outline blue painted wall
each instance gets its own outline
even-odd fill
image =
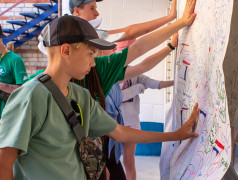
[[[160,156],[161,152],[162,143],[150,143],[148,144],[137,144],[135,155],[144,156]],[[141,122],[141,129],[147,131],[163,132],[164,125],[163,123],[147,122]]]

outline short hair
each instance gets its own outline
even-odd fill
[[[77,8],[84,9],[85,5],[86,4],[82,4],[78,6],[77,7]],[[73,9],[72,15],[74,15],[74,11]]]
[[[78,8],[83,9],[85,6],[85,4],[80,4],[82,5],[77,6]]]
[[[76,49],[81,48],[83,46],[85,46],[89,48],[94,46],[91,46],[83,42],[77,42],[79,43],[75,43],[69,44],[70,46]],[[48,55],[52,54],[53,53],[58,53],[59,46],[54,46],[50,47],[46,47],[46,48]]]

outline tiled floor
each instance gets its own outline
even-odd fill
[[[160,174],[159,167],[160,157],[154,156],[135,156],[136,169],[137,175],[137,180],[160,180]],[[121,162],[123,163],[122,159],[121,157]]]
[[[135,162],[136,162],[137,180],[158,180],[160,179],[160,175],[159,166],[160,157],[146,156],[136,156]]]

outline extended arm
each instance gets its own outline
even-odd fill
[[[128,100],[132,98],[133,98],[141,93],[143,93],[146,88],[157,89],[167,88],[168,87],[173,86],[174,82],[175,81],[160,81],[153,79],[150,78],[144,75],[140,75],[137,79],[138,83],[128,88],[124,89],[122,89],[122,93],[123,97],[122,100],[123,102]]]
[[[196,0],[187,0],[184,12],[182,18],[167,26],[163,28],[153,32],[141,38],[129,47],[127,59],[125,65],[125,66],[132,62],[134,60],[153,48],[154,48],[159,45],[166,40],[173,34],[177,32],[181,29],[192,24],[196,16],[194,12],[195,4],[196,4]]]
[[[135,85],[134,85],[128,88],[122,90],[122,102],[126,101],[132,98],[133,98],[143,92],[145,88],[143,84],[137,84]]]
[[[126,71],[125,74],[125,79],[129,79],[140,75],[150,70],[162,61],[172,50],[167,46],[158,52],[150,56],[144,60],[140,63],[134,66],[129,66]],[[173,47],[177,47],[178,39],[178,33],[175,33],[173,36],[171,44]]]
[[[9,147],[5,147],[7,148],[0,148],[0,172],[1,180],[13,180],[13,165],[18,155],[19,151],[18,149]]]
[[[173,80],[171,81],[161,81],[158,87],[158,89],[166,88],[174,85],[174,81]]]
[[[20,87],[22,85],[13,85],[0,82],[0,90],[4,91],[5,92],[10,94],[16,89]]]
[[[150,56],[144,60],[140,63],[134,66],[128,66],[128,68],[126,70],[124,80],[130,79],[146,72],[150,70],[163,60],[172,50],[167,46],[158,52]]]
[[[118,33],[125,32],[125,37],[119,41],[131,40],[146,34],[155,30],[173,20],[176,18],[176,0],[173,0],[170,13],[169,15],[161,18],[146,22],[137,24],[134,24],[124,28],[120,29],[107,31],[107,33],[112,34]]]
[[[159,142],[172,141],[188,139],[189,138],[198,136],[198,134],[192,132],[191,130],[194,124],[195,124],[198,117],[199,111],[198,105],[196,104],[193,109],[193,111],[189,119],[180,129],[175,132],[163,132],[165,133],[160,132],[156,132],[142,131],[123,126],[119,125],[110,133],[107,135],[111,138],[112,138],[118,142],[140,143],[150,143]]]

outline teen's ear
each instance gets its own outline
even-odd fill
[[[61,54],[63,58],[67,59],[70,55],[71,50],[71,46],[70,45],[66,43],[66,44],[61,45]]]
[[[80,8],[76,7],[74,7],[73,15],[77,16],[78,18],[80,15]]]

